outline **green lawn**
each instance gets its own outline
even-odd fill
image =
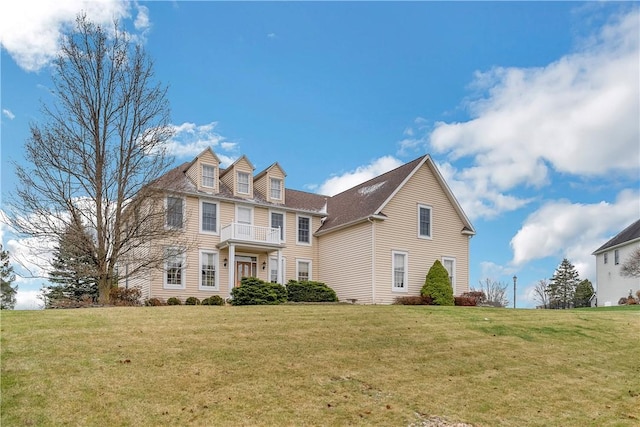
[[[640,309],[522,310],[462,307],[325,305],[285,305],[236,307],[185,306],[1,312],[2,397],[1,426],[94,425],[107,426],[132,425],[373,425],[406,426],[434,416],[481,426],[640,426]]]

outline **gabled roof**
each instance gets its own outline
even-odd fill
[[[219,164],[220,164],[220,160],[210,147],[208,147],[199,154],[190,162],[189,161],[189,166],[191,166],[196,163],[198,159],[202,157],[205,153],[209,153],[215,158],[218,163]]]
[[[220,173],[219,177],[220,176],[221,177],[229,171],[234,168],[235,165],[239,163],[243,159],[248,163],[252,170],[256,169],[255,168],[246,155],[242,155],[227,168],[223,170],[221,168]]]
[[[639,219],[627,227],[591,254],[596,255],[608,249],[630,242],[637,240],[640,240],[640,219]]]
[[[473,235],[475,231],[450,189],[437,169],[429,155],[425,155],[384,174],[378,176],[334,196],[329,198],[327,207],[328,215],[322,226],[318,230],[317,234],[323,234],[332,230],[341,228],[374,217],[384,217],[383,209],[395,195],[415,173],[420,167],[427,165],[432,172],[464,224],[463,233]]]
[[[272,164],[256,175],[255,174],[254,180],[256,180],[260,178],[264,175],[270,170],[275,167],[279,168],[280,170],[284,175],[285,176],[287,176],[286,172],[284,170],[279,164],[278,162],[275,162]]]

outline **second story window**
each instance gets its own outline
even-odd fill
[[[271,178],[270,181],[270,195],[271,199],[277,200],[281,200],[282,198],[282,181],[281,179]]]
[[[431,238],[431,231],[432,227],[431,218],[431,208],[423,205],[418,205],[418,219],[419,237],[424,238]]]
[[[280,212],[271,212],[271,225],[269,225],[273,228],[280,228],[280,240],[284,241],[284,214]]]
[[[214,188],[215,186],[215,166],[207,165],[202,165],[202,186],[205,187]]]
[[[608,252],[605,252],[604,255],[604,264],[607,264],[608,262]]]
[[[249,194],[249,173],[243,172],[238,172],[237,175],[237,192],[241,194]]]
[[[205,232],[217,232],[217,204],[208,202],[201,202],[201,230]]]
[[[309,244],[311,243],[310,238],[310,217],[298,216],[298,232],[297,241],[298,243]]]
[[[617,265],[619,264],[619,250],[617,249],[615,250],[614,251],[614,264]]]
[[[166,204],[166,226],[174,228],[182,228],[183,224],[183,199],[178,197],[167,197]]]

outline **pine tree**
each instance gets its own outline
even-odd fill
[[[0,309],[14,309],[16,302],[16,295],[18,286],[11,286],[12,282],[15,281],[15,275],[13,272],[13,268],[10,264],[9,259],[9,252],[4,250],[3,249],[2,244],[0,244],[0,289],[1,293],[0,298]]]
[[[566,257],[557,268],[548,286],[549,299],[551,308],[560,308],[564,309],[571,308],[575,295],[576,288],[579,282],[580,282],[579,275],[575,267]]]
[[[594,290],[591,282],[587,279],[580,282],[577,286],[575,291],[574,300],[574,307],[589,307],[591,298],[594,294]]]

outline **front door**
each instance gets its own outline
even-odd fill
[[[255,277],[255,272],[253,268],[253,263],[249,261],[236,261],[236,286],[240,286],[242,277]]]

